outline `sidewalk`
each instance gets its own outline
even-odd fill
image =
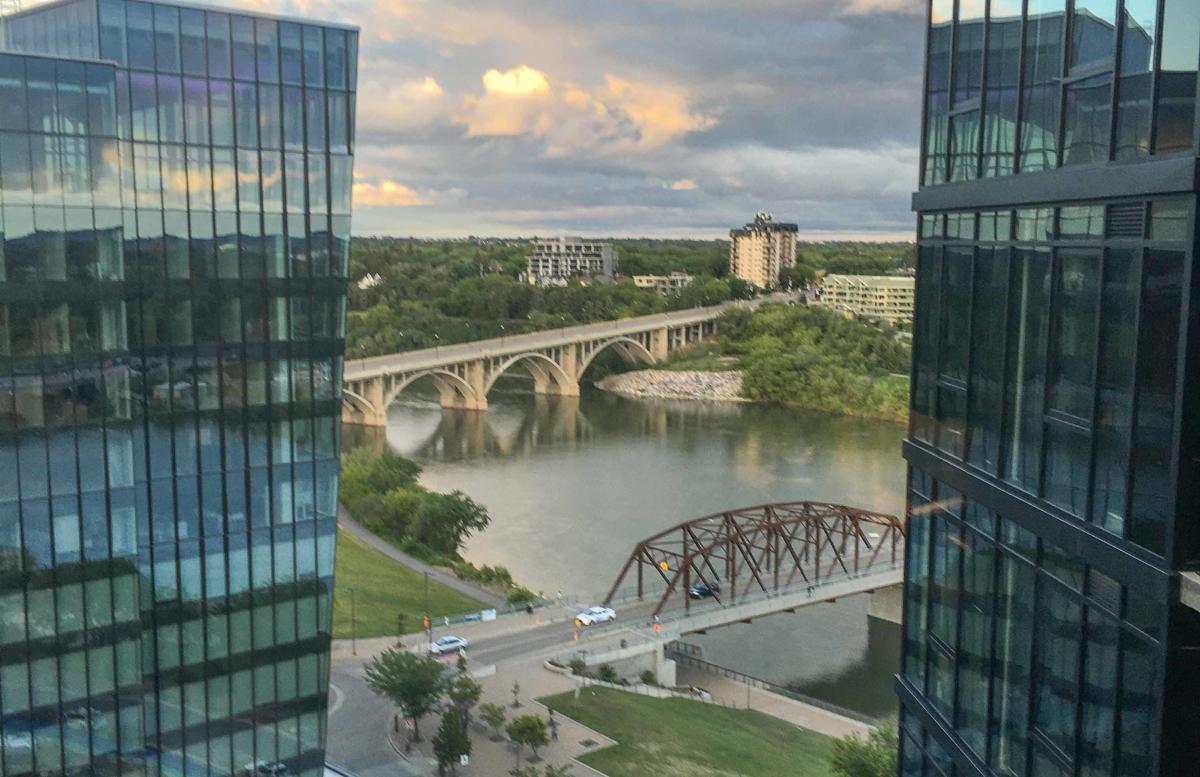
[[[541,697],[574,690],[577,684],[573,678],[548,672],[538,663],[524,663],[501,670],[494,676],[478,679],[484,690],[480,703],[493,703],[505,706],[509,721],[521,715],[534,714],[548,721],[549,711],[534,699]],[[477,706],[472,712],[472,723],[469,731],[472,747],[469,767],[457,767],[459,777],[508,777],[509,771],[517,765],[527,765],[532,754],[527,747],[522,751],[519,764],[516,750],[506,741],[492,742],[492,730],[481,722]],[[538,766],[551,764],[572,766],[575,777],[586,777],[600,774],[572,760],[584,754],[616,743],[612,740],[561,715],[555,715],[559,738],[538,751]],[[422,743],[415,744],[406,758],[406,765],[428,775],[436,775],[436,763],[432,757],[432,740],[440,723],[440,716],[435,714],[421,720]],[[404,731],[392,734],[391,741],[398,754],[403,753]],[[520,707],[513,709],[513,682],[520,683]]]
[[[420,561],[399,550],[390,543],[374,534],[353,519],[340,503],[338,509],[338,526],[345,529],[358,539],[395,561],[421,574],[427,574],[436,581],[465,595],[476,599],[492,607],[504,607],[506,603],[505,598],[494,592],[461,580],[449,573]]]
[[[865,737],[873,728],[869,725],[835,713],[728,678],[693,667],[679,665],[677,669],[677,683],[681,686],[694,686],[708,691],[716,702],[729,707],[746,708],[748,702],[750,708],[805,729],[836,738],[854,735]]]

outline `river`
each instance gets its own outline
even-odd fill
[[[829,501],[898,514],[903,510],[904,467],[899,453],[903,430],[893,425],[791,409],[744,404],[633,400],[590,389],[579,399],[533,397],[518,391],[494,391],[488,412],[445,411],[427,398],[406,399],[390,408],[386,444],[423,464],[422,484],[437,491],[460,490],[489,508],[493,524],[468,542],[464,555],[475,564],[504,565],[518,582],[551,595],[558,591],[596,599],[606,591],[638,540],[686,520],[728,509],[772,502],[808,500]],[[865,595],[689,637],[709,660],[867,714],[882,715],[896,710],[891,680],[899,661],[899,628],[867,618]],[[347,427],[346,445],[384,445],[383,431]]]

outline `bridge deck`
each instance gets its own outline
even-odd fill
[[[743,306],[753,308],[765,302],[778,302],[792,298],[788,295],[773,295],[748,302],[741,301],[722,305],[568,327],[418,350],[345,362],[345,379],[358,380],[401,371],[432,368],[485,357],[496,357],[567,345],[601,337],[625,336],[669,326],[676,327],[712,321],[731,307]]]

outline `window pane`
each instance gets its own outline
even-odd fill
[[[1126,0],[1123,21],[1124,32],[1117,90],[1117,133],[1116,158],[1121,159],[1150,154],[1150,105],[1154,51],[1154,38],[1157,15],[1157,0]]]
[[[1036,490],[1039,469],[1042,405],[1045,369],[1045,343],[1048,315],[1050,275],[1049,270],[1049,251],[1045,249],[1016,249],[1014,270],[1010,284],[1008,363],[1009,367],[1006,390],[1006,404],[1008,423],[1006,433],[1007,479],[1030,491]]]
[[[1037,626],[1037,660],[1035,666],[1035,723],[1050,741],[1066,752],[1074,753],[1075,717],[1078,688],[1079,650],[1082,637],[1082,607],[1060,587],[1054,584],[1042,583]]]
[[[1144,264],[1141,314],[1139,324],[1136,425],[1133,449],[1133,483],[1130,537],[1141,546],[1159,554],[1164,553],[1170,505],[1170,455],[1174,425],[1177,360],[1181,314],[1184,253],[1171,251],[1147,251]]]
[[[204,12],[193,9],[181,9],[180,14],[181,38],[181,61],[183,73],[187,75],[202,76],[206,75],[206,53]]]
[[[984,178],[1012,174],[1015,156],[1017,94],[1018,90],[1021,25],[1019,12],[1014,16],[1010,8],[1007,14],[998,3],[993,3],[990,27],[985,98],[983,167]]]
[[[1119,536],[1123,534],[1125,521],[1132,401],[1133,365],[1136,357],[1135,312],[1137,307],[1140,265],[1133,250],[1111,250],[1106,255],[1101,307],[1097,410],[1095,430],[1096,459],[1093,492],[1092,521]]]
[[[968,112],[954,116],[951,123],[951,144],[950,181],[963,181],[976,179],[979,131],[979,111],[969,111]]]
[[[1030,665],[1030,653],[1033,625],[1033,571],[1009,555],[1001,555],[1000,560],[998,610],[995,634],[995,660],[993,680],[993,701],[990,719],[990,729],[992,738],[991,763],[999,774],[1011,776],[1025,775]]]
[[[1197,69],[1200,64],[1200,5],[1192,0],[1165,0],[1162,20],[1163,34],[1158,102],[1158,119],[1155,147],[1159,153],[1191,149],[1193,145],[1193,133],[1197,80]]]
[[[915,305],[914,338],[914,367],[915,375],[912,401],[911,422],[913,436],[926,442],[932,442],[932,421],[937,364],[937,341],[940,325],[939,298],[938,291],[940,287],[942,248],[924,245],[920,249],[918,263],[918,288],[932,290],[932,293],[917,294]]]
[[[979,248],[973,282],[971,335],[972,347],[969,418],[971,427],[969,458],[971,463],[993,474],[998,473],[999,461],[1001,415],[1003,399],[1004,345],[1003,334],[1006,330],[1006,304],[1008,289],[1008,250],[1000,248]]]
[[[953,0],[933,0],[932,25],[929,32],[928,74],[926,114],[927,129],[923,185],[931,185],[944,182],[946,178],[946,162],[948,127],[950,57],[952,46],[953,24]]]
[[[982,74],[982,59],[985,5],[983,0],[960,0],[958,13],[959,17],[954,74],[955,83],[954,98],[956,104],[979,97]]]
[[[1056,269],[1056,297],[1052,314],[1053,332],[1050,353],[1050,375],[1048,409],[1065,413],[1090,422],[1093,390],[1092,384],[1095,361],[1095,329],[1099,290],[1100,251],[1065,251],[1060,251]]]
[[[1107,74],[1069,84],[1066,92],[1064,165],[1108,161],[1110,144],[1111,80]]]
[[[1115,44],[1116,0],[1075,0],[1071,26],[1071,43],[1070,68],[1072,72],[1095,66],[1111,65]]]
[[[1118,643],[1119,633],[1117,621],[1092,608],[1088,610],[1083,685],[1081,696],[1082,712],[1080,739],[1080,777],[1106,777],[1112,773],[1113,755],[1113,731],[1116,702],[1116,674],[1113,670],[1118,664]]]
[[[1066,8],[1065,0],[1029,0],[1024,67],[1024,99],[1025,107],[1021,131],[1022,151],[1021,170],[1032,171],[1054,168],[1058,162],[1057,139],[1059,104],[1058,97],[1063,55],[1062,51]]]

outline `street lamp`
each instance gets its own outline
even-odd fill
[[[564,315],[560,315],[560,323],[563,334],[565,334],[565,330],[566,326],[565,321],[565,317]]]
[[[350,593],[351,598],[352,642],[352,655],[357,656],[356,639],[356,610],[355,589],[352,587],[343,587],[342,590]]]
[[[505,335],[506,329],[504,325],[500,323],[499,327],[501,331],[501,344],[503,347],[505,340]]]
[[[440,338],[438,334],[434,332],[433,337],[435,341],[435,354],[440,355]]]

